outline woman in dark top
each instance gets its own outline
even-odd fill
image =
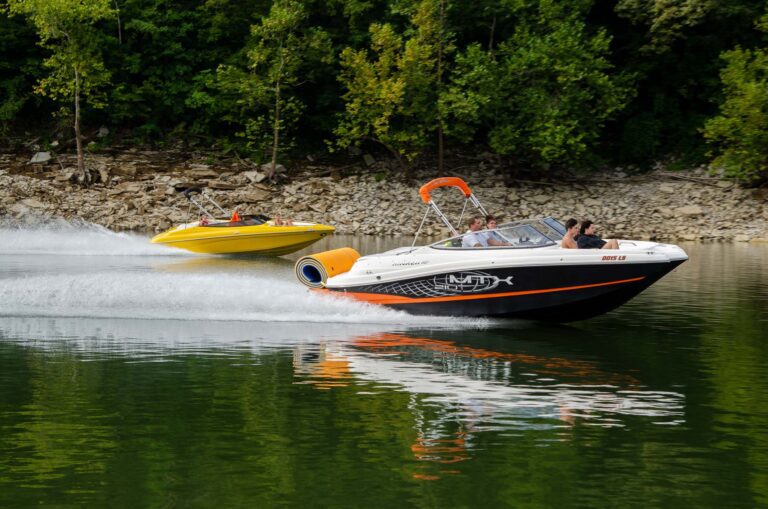
[[[580,234],[576,240],[579,249],[619,249],[618,241],[614,239],[606,241],[596,235],[596,226],[591,220],[586,220],[581,223]]]

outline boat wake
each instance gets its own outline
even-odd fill
[[[487,321],[479,319],[449,319],[434,317],[420,317],[339,297],[317,294],[293,282],[252,274],[218,273],[181,273],[115,272],[105,271],[85,274],[46,274],[4,279],[0,291],[0,316],[77,317],[278,322],[306,322],[365,323],[424,326],[484,327]]]
[[[0,297],[0,317],[42,317],[214,321],[323,323],[472,328],[485,326],[486,320],[419,317],[338,297],[317,294],[296,283],[291,277],[293,262],[278,258],[233,258],[198,255],[149,243],[148,238],[137,234],[117,233],[90,223],[58,220],[32,225],[0,223]]]
[[[149,243],[148,237],[131,233],[114,232],[104,227],[82,221],[67,221],[60,219],[32,225],[15,223],[7,221],[0,223],[0,254],[16,255],[49,254],[60,256],[124,256],[137,255],[160,256],[189,256],[188,253]]]

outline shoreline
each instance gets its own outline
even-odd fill
[[[338,233],[407,236],[415,234],[426,210],[417,192],[420,185],[439,175],[422,169],[409,176],[407,183],[401,175],[386,172],[385,164],[366,159],[356,166],[339,168],[311,163],[278,173],[276,183],[270,183],[262,168],[237,162],[207,164],[204,159],[159,152],[130,150],[89,156],[88,163],[96,182],[86,187],[76,182],[84,178],[74,170],[74,156],[64,154],[41,163],[30,163],[32,155],[0,153],[0,222],[26,224],[59,218],[69,221],[81,220],[116,230],[155,233],[198,217],[178,189],[202,185],[226,210],[238,206],[243,214],[260,213],[334,225]],[[731,181],[708,177],[703,167],[674,173],[660,169],[637,175],[619,172],[592,173],[576,182],[548,182],[514,181],[507,187],[499,170],[481,161],[477,165],[461,167],[461,175],[489,212],[508,221],[539,216],[552,216],[564,222],[569,217],[594,220],[603,238],[674,241],[768,242],[768,189],[740,189]],[[457,191],[436,191],[435,200],[452,221],[459,219],[464,201]],[[447,236],[449,231],[430,213],[422,231],[424,237]],[[469,204],[465,215],[474,213]]]

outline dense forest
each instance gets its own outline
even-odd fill
[[[113,143],[160,146],[183,146],[235,154],[261,162],[319,153],[344,154],[355,145],[385,153],[404,168],[422,160],[441,169],[449,153],[489,153],[506,168],[573,169],[629,164],[644,168],[661,159],[677,166],[712,162],[715,170],[755,185],[768,180],[768,11],[765,0],[304,0],[0,0],[0,137],[11,147],[33,134],[48,144],[71,141],[82,155],[81,139],[93,150]],[[92,134],[104,125],[105,137]]]

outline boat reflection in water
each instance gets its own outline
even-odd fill
[[[294,350],[294,372],[298,383],[311,384],[322,390],[358,385],[373,391],[403,391],[409,394],[416,435],[410,448],[415,460],[432,463],[438,469],[418,468],[411,475],[424,480],[438,479],[441,475],[460,473],[457,463],[471,458],[475,440],[483,432],[523,433],[527,430],[551,430],[555,440],[568,440],[573,427],[580,424],[607,427],[622,427],[632,418],[650,419],[656,424],[674,425],[683,423],[684,395],[675,392],[650,390],[632,375],[606,371],[595,361],[543,353],[501,352],[477,346],[471,341],[459,341],[437,337],[422,337],[410,333],[381,333],[355,337],[344,341],[299,345]]]
[[[256,388],[279,382],[282,392],[290,391],[290,400],[312,415],[326,408],[345,413],[339,422],[359,422],[380,439],[390,434],[395,447],[401,444],[410,448],[402,468],[411,478],[430,480],[461,472],[466,461],[482,457],[479,451],[494,447],[500,435],[518,437],[544,446],[554,441],[568,441],[582,426],[636,428],[648,425],[675,425],[683,423],[685,398],[682,393],[654,390],[636,376],[633,367],[616,367],[607,359],[611,354],[589,347],[582,330],[563,327],[548,329],[524,323],[490,324],[488,328],[416,329],[394,332],[392,323],[321,323],[191,320],[146,320],[64,317],[0,317],[0,341],[34,351],[43,351],[46,358],[64,357],[112,363],[122,358],[127,364],[169,362],[182,366],[202,364],[190,358],[217,359],[223,373],[241,372],[254,365],[253,376],[263,376],[256,367],[268,361],[271,366],[269,378],[254,382]],[[191,392],[183,377],[178,380],[177,397],[183,400]],[[204,384],[207,377],[191,377],[195,384]],[[212,377],[221,382],[229,377]]]

